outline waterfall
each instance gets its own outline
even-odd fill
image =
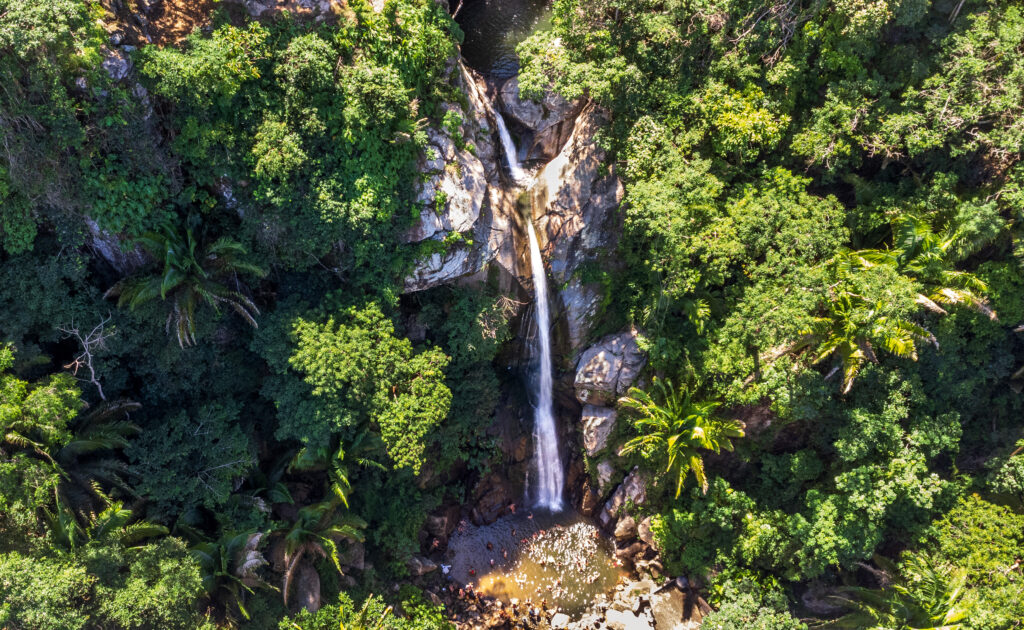
[[[529,183],[529,177],[519,164],[515,145],[500,113],[494,111],[494,116],[496,123],[503,150],[505,154],[511,175],[516,184],[520,186],[527,186]]]
[[[550,316],[546,275],[538,241],[532,222],[527,219],[530,249],[530,261],[535,294],[535,312],[540,360],[539,371],[536,380],[536,407],[534,413],[534,467],[536,491],[535,505],[556,512],[561,511],[564,474],[561,462],[553,410],[552,390],[553,383],[550,335]],[[519,164],[516,147],[500,114],[492,109],[493,115],[512,178],[518,186],[530,186],[530,178]]]
[[[531,268],[535,292],[535,310],[540,356],[539,376],[536,380],[537,394],[534,434],[534,462],[537,489],[536,504],[555,512],[562,510],[563,473],[553,412],[552,389],[553,385],[551,353],[549,310],[546,276],[537,238],[532,223],[528,220]]]

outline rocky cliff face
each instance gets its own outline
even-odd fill
[[[494,111],[490,104],[484,80],[459,61],[455,74],[455,83],[467,95],[468,111],[456,104],[447,105],[463,120],[455,134],[445,130],[429,130],[430,145],[419,166],[427,181],[419,185],[417,201],[422,204],[420,220],[407,234],[406,241],[412,243],[434,240],[445,243],[444,252],[432,254],[420,262],[405,281],[405,292],[414,292],[477,276],[493,263],[508,279],[517,276],[516,234],[517,230],[514,192],[511,187],[503,183],[499,165],[502,158],[495,137]]]
[[[456,138],[444,131],[430,131],[431,146],[420,166],[428,181],[421,187],[418,199],[423,204],[420,220],[407,235],[408,243],[434,240],[449,243],[444,253],[435,253],[422,260],[404,284],[408,293],[448,283],[482,278],[487,266],[496,266],[505,277],[527,288],[530,284],[527,253],[519,217],[519,204],[527,203],[558,291],[558,318],[566,323],[568,352],[573,358],[581,350],[600,313],[603,295],[599,285],[583,282],[577,273],[585,263],[598,261],[602,254],[614,251],[622,227],[619,209],[624,187],[615,173],[604,166],[605,154],[593,139],[598,129],[607,122],[607,115],[592,104],[570,103],[550,93],[539,104],[519,98],[517,78],[509,79],[498,91],[500,108],[522,144],[520,158],[546,162],[537,172],[527,195],[517,203],[517,189],[503,177],[504,158],[494,132],[496,111],[483,78],[459,64],[459,84],[468,96],[469,112],[451,104],[464,120]]]

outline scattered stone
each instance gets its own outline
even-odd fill
[[[614,535],[617,540],[628,540],[636,537],[638,529],[635,519],[628,515],[626,515],[619,519],[615,526]]]
[[[436,563],[427,558],[419,556],[412,556],[406,563],[407,569],[415,576],[421,576],[431,572],[437,570],[438,566]]]

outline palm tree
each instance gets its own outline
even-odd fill
[[[55,453],[54,458],[62,470],[63,478],[59,487],[60,494],[65,503],[74,507],[81,516],[97,507],[96,502],[104,503],[104,495],[95,492],[95,481],[103,482],[107,487],[113,486],[129,493],[133,492],[123,480],[122,475],[127,472],[127,467],[114,453],[127,446],[130,438],[140,433],[139,427],[129,421],[128,414],[141,408],[141,404],[128,400],[119,400],[97,406],[79,419],[73,429],[74,433],[72,439]]]
[[[106,292],[105,297],[118,297],[118,305],[133,309],[158,297],[170,304],[165,326],[169,335],[172,327],[180,347],[195,344],[195,310],[198,305],[205,302],[218,313],[221,303],[230,306],[252,326],[258,326],[254,316],[260,313],[254,302],[242,293],[238,275],[245,274],[263,277],[266,271],[241,259],[247,252],[243,245],[226,237],[201,247],[190,228],[180,232],[168,226],[159,232],[149,232],[137,241],[163,268],[160,273],[125,278],[115,284]],[[233,282],[236,288],[229,288],[228,282]]]
[[[928,221],[915,215],[903,215],[894,227],[894,249],[842,252],[839,261],[851,268],[865,269],[878,265],[886,265],[920,282],[926,290],[916,296],[917,303],[931,311],[944,316],[947,312],[942,306],[964,305],[992,319],[998,319],[995,311],[988,306],[984,294],[988,289],[987,285],[974,274],[953,269],[953,265],[977,250],[984,243],[970,238],[963,228],[953,225],[948,226],[944,232],[938,233]]]
[[[219,540],[202,542],[190,548],[190,553],[199,564],[204,592],[212,599],[226,595],[246,620],[251,618],[244,604],[245,593],[253,594],[256,587],[274,589],[258,575],[258,570],[268,563],[258,548],[263,536],[260,532],[230,533],[223,534]]]
[[[908,320],[899,317],[879,314],[885,312],[885,304],[881,301],[871,302],[864,297],[848,291],[836,291],[826,306],[828,311],[825,317],[814,317],[797,342],[790,346],[789,353],[798,354],[806,349],[811,352],[811,364],[816,365],[833,356],[838,357],[843,376],[842,393],[846,394],[850,391],[856,377],[867,362],[879,363],[875,350],[879,348],[898,357],[917,360],[917,341],[928,341],[938,347],[936,339],[930,332]]]
[[[342,503],[336,495],[330,499],[300,508],[293,522],[282,528],[285,544],[285,571],[282,592],[285,604],[287,604],[292,582],[297,570],[316,557],[329,558],[339,573],[343,573],[338,552],[338,543],[343,540],[354,542],[361,542],[365,539],[362,531],[366,526],[365,521],[353,515],[343,513],[338,509]]]
[[[103,543],[116,542],[125,547],[132,547],[145,540],[170,533],[166,527],[144,520],[135,520],[132,510],[124,507],[122,502],[112,500],[96,484],[93,491],[103,500],[104,508],[98,513],[88,513],[80,524],[75,514],[58,498],[53,511],[43,508],[43,516],[55,541],[68,550],[73,550],[92,542]]]
[[[721,404],[716,402],[695,402],[687,388],[674,388],[671,383],[654,377],[652,385],[663,402],[659,404],[646,391],[631,387],[627,397],[620,398],[619,405],[637,415],[634,424],[641,434],[627,442],[622,450],[624,454],[638,452],[647,457],[657,457],[665,460],[665,472],[676,477],[676,499],[680,494],[685,480],[691,471],[704,493],[709,489],[700,450],[710,450],[718,454],[723,449],[732,451],[731,438],[744,437],[744,424],[737,420],[717,417],[713,414]]]
[[[963,600],[967,572],[942,565],[925,555],[910,555],[905,558],[902,574],[896,581],[892,580],[897,574],[895,564],[877,556],[874,561],[883,569],[877,572],[883,579],[883,587],[879,590],[856,587],[844,589],[848,596],[837,599],[852,612],[824,626],[828,628],[840,629],[907,630],[957,630],[970,611]]]

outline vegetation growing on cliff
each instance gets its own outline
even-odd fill
[[[462,34],[443,6],[431,0],[388,0],[378,12],[365,0],[350,0],[323,22],[285,15],[255,19],[224,6],[183,42],[114,44],[127,36],[105,4],[82,0],[0,0],[0,628],[24,629],[379,628],[446,628],[445,613],[414,589],[390,590],[429,543],[419,538],[430,511],[471,497],[473,483],[501,461],[488,425],[509,385],[497,365],[515,310],[490,282],[401,295],[415,252],[402,237],[419,216],[417,160],[428,153],[427,129],[458,129],[453,61]],[[611,114],[600,139],[625,187],[620,245],[603,255],[603,331],[638,326],[650,367],[623,403],[616,462],[654,472],[646,506],[667,572],[698,577],[716,610],[705,622],[711,628],[802,628],[811,623],[810,586],[842,596],[842,608],[819,614],[847,627],[1009,629],[1024,627],[1024,397],[1024,282],[1020,230],[1024,194],[1024,9],[1009,0],[553,0],[554,23],[521,44],[523,94],[592,99]],[[297,611],[314,594],[325,603],[316,613]]]
[[[999,1],[849,0],[826,2],[556,0],[554,27],[521,44],[523,91],[535,95],[552,88],[569,97],[590,96],[612,112],[613,123],[604,140],[626,184],[625,228],[609,293],[619,320],[642,325],[653,373],[670,380],[700,374],[697,401],[719,401],[731,415],[752,420],[733,457],[705,458],[710,491],[695,488],[676,501],[671,491],[649,508],[670,571],[708,576],[736,628],[742,614],[773,609],[739,585],[752,583],[787,594],[795,611],[808,581],[872,584],[856,571],[878,553],[904,558],[882,579],[884,607],[868,611],[866,591],[849,596],[850,606],[864,613],[845,627],[1020,627],[1020,613],[994,618],[983,570],[945,552],[931,557],[937,578],[961,595],[944,603],[958,614],[929,616],[899,580],[921,580],[918,560],[964,513],[1010,516],[1022,506],[1012,495],[1008,455],[1021,434],[1019,383],[1022,270],[1019,262],[1022,197],[1024,14],[1016,3]],[[1020,596],[1020,563],[1006,556],[1001,571],[1014,579]],[[959,530],[968,538],[988,528],[973,518]],[[637,442],[657,435],[639,424]]]

